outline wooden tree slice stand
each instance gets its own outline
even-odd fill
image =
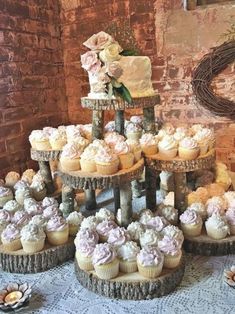
[[[231,254],[235,254],[235,235],[231,236],[227,236],[226,238],[220,240],[216,240],[211,238],[206,234],[206,230],[204,228],[201,235],[197,237],[193,237],[185,236],[184,243],[184,248],[186,252],[196,254],[194,255],[215,256],[219,256]]]
[[[127,103],[123,99],[119,98],[105,99],[94,99],[87,97],[85,97],[81,98],[81,104],[83,108],[87,108],[93,110],[123,110],[128,109],[145,108],[152,107],[160,103],[160,96],[158,95],[152,95],[154,96],[145,97],[133,98],[131,104]]]
[[[44,161],[59,160],[60,156],[62,151],[58,150],[38,151],[40,150],[31,149],[31,159],[37,161]]]
[[[155,279],[147,279],[142,276],[137,272],[129,274],[119,273],[119,276],[113,279],[109,280],[104,280],[100,279],[96,276],[95,271],[85,271],[80,269],[75,258],[75,271],[77,278],[81,285],[91,291],[103,296],[115,299],[136,300],[144,300],[151,299],[163,296],[168,294],[174,290],[180,283],[183,277],[185,269],[185,262],[183,257],[180,262],[179,266],[173,269],[164,269],[159,277]]]
[[[62,178],[63,182],[67,185],[77,189],[101,189],[110,188],[114,186],[117,186],[123,183],[131,181],[140,177],[143,171],[144,167],[144,160],[140,159],[134,166],[128,169],[118,171],[118,172],[112,175],[101,175],[95,172],[94,173],[90,173],[82,171],[76,171],[67,173],[62,171],[58,171],[58,175]]]
[[[75,253],[74,238],[70,237],[67,243],[62,245],[53,246],[46,242],[43,250],[39,252],[32,254],[28,254],[23,251],[23,249],[13,252],[9,252],[4,250],[3,245],[0,245],[0,268],[4,271],[12,273],[36,273],[46,271],[56,266],[73,258]]]

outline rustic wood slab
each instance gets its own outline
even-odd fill
[[[161,276],[155,279],[147,279],[142,276],[137,272],[129,274],[119,273],[119,277],[109,280],[105,280],[99,279],[96,275],[94,271],[84,271],[80,269],[75,258],[75,271],[77,278],[81,285],[91,291],[103,296],[115,299],[138,300],[153,299],[168,294],[174,290],[180,283],[183,277],[185,269],[185,262],[183,257],[179,265],[179,266],[174,269],[163,269]]]
[[[155,96],[145,97],[133,98],[131,104],[130,104],[126,102],[122,99],[121,98],[115,99],[94,99],[87,97],[85,97],[81,98],[81,104],[83,108],[86,108],[94,110],[123,110],[127,109],[144,108],[152,107],[160,103],[160,96],[158,95],[153,95]]]
[[[215,152],[216,151],[212,150],[205,155],[196,159],[192,160],[184,160],[177,157],[174,159],[163,159],[159,154],[148,156],[146,156],[146,162],[149,166],[151,168],[156,171],[160,171],[165,170],[171,172],[187,172],[194,171],[202,169],[209,169],[213,167],[215,163]]]
[[[37,161],[44,161],[59,160],[60,156],[62,151],[58,150],[54,150],[42,151],[36,150],[31,148],[31,159]]]
[[[132,180],[140,178],[144,168],[144,160],[140,159],[134,166],[128,169],[118,171],[118,172],[112,175],[101,175],[95,172],[94,173],[90,173],[82,171],[75,171],[66,173],[60,170],[56,173],[61,177],[64,184],[72,187],[77,189],[101,189],[110,188],[114,186],[117,186],[123,183],[132,181]],[[60,167],[59,165],[59,169],[61,169]]]
[[[43,250],[39,252],[32,254],[28,254],[23,251],[23,249],[13,252],[9,252],[4,250],[3,245],[0,245],[0,268],[4,271],[12,273],[36,273],[45,271],[50,269],[56,266],[73,258],[75,254],[74,238],[70,237],[67,243],[62,245],[53,246],[46,242]]]
[[[184,244],[184,248],[186,252],[196,254],[194,255],[215,256],[219,256],[231,254],[235,254],[235,235],[233,236],[228,236],[225,238],[220,240],[216,240],[211,238],[206,234],[206,230],[204,228],[201,235],[197,237],[191,237],[185,236]]]

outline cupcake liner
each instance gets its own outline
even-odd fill
[[[118,259],[114,259],[112,262],[104,265],[94,265],[94,268],[98,277],[101,279],[105,279],[106,280],[114,278],[118,276],[119,272],[119,263]]]
[[[40,239],[42,240],[34,241],[25,241],[21,240],[21,242],[24,252],[29,253],[35,253],[40,251],[44,248],[45,240],[46,239]]]
[[[83,255],[78,251],[77,250],[75,256],[78,264],[81,269],[84,270],[89,271],[94,269],[92,262],[92,258],[91,257],[87,257]]]
[[[147,278],[156,278],[161,274],[163,266],[163,261],[161,264],[154,266],[143,266],[138,263],[137,264],[139,273],[143,276]]]
[[[67,243],[68,239],[69,232],[69,228],[67,227],[61,231],[47,231],[46,233],[48,240],[49,243],[53,245],[61,245]]]
[[[158,150],[156,143],[155,145],[143,146],[145,145],[141,146],[142,148],[142,150],[145,155],[152,155],[157,154]]]
[[[96,165],[94,160],[90,160],[82,159],[82,157],[80,161],[81,169],[82,171],[89,172],[96,172],[97,170]]]
[[[75,237],[76,236],[79,229],[79,227],[80,226],[76,225],[69,224],[69,234],[70,236],[74,236]]]
[[[130,132],[126,133],[127,140],[128,139],[138,141],[139,141],[140,137],[141,139],[142,131],[138,131],[140,132]]]
[[[20,239],[16,239],[16,240],[9,242],[7,242],[3,240],[2,241],[3,246],[4,250],[5,250],[10,252],[19,250],[23,247],[22,246]]]
[[[200,152],[200,156],[202,156],[206,154],[207,154],[208,150],[208,143],[201,143],[203,144],[199,143]]]
[[[175,158],[177,155],[178,149],[176,148],[171,149],[167,150],[163,149],[159,147],[159,153],[161,157],[169,159]]]
[[[12,194],[10,195],[0,197],[0,207],[2,207],[9,201],[13,199],[13,195]]]
[[[184,234],[191,237],[199,236],[201,234],[202,226],[202,222],[194,225],[190,224],[187,224],[181,223],[181,228]]]
[[[127,273],[132,273],[137,271],[138,270],[137,266],[137,262],[135,261],[125,261],[121,259],[118,261],[120,262],[119,265],[120,272]]]
[[[52,150],[62,150],[65,145],[66,145],[67,141],[68,140],[50,140],[50,143]]]
[[[123,154],[118,156],[119,158],[119,168],[122,169],[127,169],[132,167],[134,163],[134,155],[131,153],[126,153],[128,154]]]
[[[76,171],[81,169],[80,162],[80,158],[71,159],[63,157],[61,157],[60,160],[61,166],[63,170],[68,171]]]
[[[164,268],[168,268],[171,269],[177,267],[179,264],[182,256],[182,252],[180,249],[180,253],[175,256],[170,255],[166,254],[164,256],[164,265],[163,263]]]
[[[212,238],[217,240],[224,239],[227,235],[227,231],[221,230],[214,228],[206,226],[207,235]]]
[[[44,140],[46,141],[36,141],[34,142],[36,150],[50,150],[51,148],[51,144],[50,146],[49,140]]]
[[[178,149],[179,157],[186,160],[192,160],[197,158],[199,154],[200,150],[199,148],[192,149],[188,149],[180,147]]]
[[[134,162],[138,162],[141,158],[142,150],[137,150],[139,151],[135,151],[133,152],[134,156]]]
[[[106,175],[110,175],[115,173],[118,172],[119,162],[115,161],[113,162],[108,164],[108,163],[104,165],[105,164],[102,164],[96,163],[97,171],[99,174]]]

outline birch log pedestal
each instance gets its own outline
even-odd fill
[[[145,161],[151,171],[156,173],[157,176],[160,171],[164,170],[174,173],[174,190],[175,206],[181,213],[185,210],[187,205],[186,202],[186,189],[187,185],[186,178],[186,173],[198,170],[205,169],[209,169],[213,167],[215,163],[215,154],[214,150],[215,149],[211,150],[205,155],[193,160],[184,160],[177,157],[173,159],[168,160],[163,158],[158,154],[149,156],[146,156]],[[154,195],[155,199],[156,202],[156,195]]]
[[[46,242],[43,250],[39,252],[31,254],[26,253],[21,249],[17,251],[11,252],[5,250],[3,245],[0,244],[0,270],[13,273],[23,273],[21,274],[30,273],[36,273],[46,271],[69,260],[73,258],[75,254],[74,238],[71,236],[66,244],[54,246]]]

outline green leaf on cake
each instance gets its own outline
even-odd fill
[[[118,96],[120,97],[125,101],[130,104],[132,103],[132,99],[131,95],[129,91],[125,86],[124,84],[120,83],[121,86],[119,87],[113,87],[114,93]]]
[[[137,56],[137,54],[138,56],[137,51],[133,50],[123,50],[120,54],[120,55],[125,56]]]

